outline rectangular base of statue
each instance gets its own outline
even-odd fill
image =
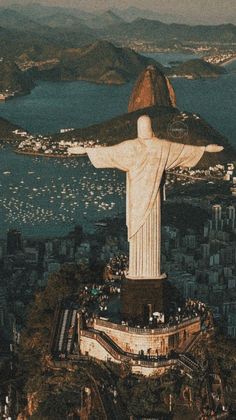
[[[181,300],[175,287],[173,287],[167,279],[139,279],[137,280],[126,278],[123,282],[121,289],[121,315],[124,320],[133,320],[143,322],[147,322],[152,316],[156,312],[162,313],[165,317],[168,317],[171,307],[179,305]]]

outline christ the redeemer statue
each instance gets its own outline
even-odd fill
[[[154,136],[150,118],[147,116],[143,116],[138,119],[138,137],[132,140],[128,140],[116,145],[108,147],[70,147],[67,152],[72,155],[87,154],[93,165],[97,168],[115,168],[126,172],[127,179],[126,188],[126,219],[128,230],[129,252],[129,270],[127,278],[132,279],[162,279],[166,277],[161,271],[161,192],[163,175],[166,170],[178,167],[193,167],[198,163],[205,152],[219,152],[224,148],[217,145],[199,146],[187,145],[161,139]]]

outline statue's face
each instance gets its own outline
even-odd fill
[[[151,120],[149,116],[145,115],[139,118],[137,124],[137,128],[138,138],[144,140],[148,140],[153,138],[154,136],[152,128]]]

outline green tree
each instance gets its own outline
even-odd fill
[[[66,419],[66,418],[69,413],[67,405],[65,400],[63,394],[54,395],[56,394],[48,396],[48,399],[45,400],[41,402],[40,401],[37,411],[30,417],[34,420],[62,420]]]

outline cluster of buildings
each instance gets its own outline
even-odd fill
[[[193,230],[188,230],[185,234],[181,234],[179,230],[168,226],[164,227],[163,232],[163,257],[166,271],[168,272],[170,278],[182,293],[185,298],[191,298],[198,299],[208,304],[211,308],[215,318],[223,329],[226,335],[236,338],[236,272],[235,268],[236,264],[236,227],[235,206],[230,205],[226,207],[217,204],[212,206],[212,214],[205,224],[203,231],[200,235]]]
[[[0,241],[0,263],[1,267],[0,288],[0,309],[1,327],[12,334],[12,325],[16,323],[16,328],[18,332],[24,324],[26,308],[33,298],[36,291],[42,288],[47,284],[48,276],[53,272],[58,270],[63,262],[70,261],[74,261],[76,248],[73,240],[68,239],[56,240],[24,239],[20,231],[12,228],[7,234],[7,238]],[[10,321],[13,316],[14,322]]]
[[[10,91],[7,89],[4,91],[0,92],[0,101],[3,102],[4,102],[15,97],[15,96],[19,96],[20,94],[20,92],[18,91]]]
[[[209,56],[204,57],[204,60],[211,64],[217,64],[215,65],[223,64],[232,60],[236,59],[236,56],[235,51],[230,51],[232,52],[223,52],[221,53],[219,52],[215,54],[212,54]]]
[[[52,59],[35,61],[30,60],[22,61],[17,61],[17,64],[19,68],[23,71],[26,71],[30,69],[34,69],[36,68],[40,70],[41,70],[46,67],[48,68],[48,66],[53,66],[59,63],[59,60],[55,58]]]
[[[229,336],[236,337],[236,209],[233,205],[223,206],[215,203],[201,233],[191,229],[184,232],[171,226],[163,226],[162,242],[163,266],[169,276],[170,283],[177,287],[184,299],[181,304],[171,301],[169,294],[166,301],[164,289],[156,290],[151,283],[145,290],[144,285],[140,286],[141,295],[135,298],[135,305],[140,307],[140,301],[145,307],[141,322],[125,317],[125,305],[130,303],[133,298],[132,286],[127,296],[129,285],[123,287],[128,266],[126,231],[118,226],[113,234],[104,227],[104,235],[95,234],[85,235],[80,228],[67,237],[47,239],[23,238],[21,232],[15,229],[8,231],[6,240],[0,242],[0,263],[2,267],[0,282],[0,330],[9,329],[15,342],[19,342],[19,330],[24,321],[25,310],[37,290],[45,287],[50,273],[59,270],[63,263],[93,264],[95,260],[107,265],[105,271],[105,282],[98,278],[98,283],[86,285],[80,290],[79,299],[75,307],[71,300],[60,303],[52,333],[50,348],[52,356],[63,363],[76,357],[93,358],[107,362],[111,361],[122,366],[129,364],[132,374],[161,375],[171,368],[177,367],[189,375],[205,375],[207,369],[197,360],[188,354],[211,329],[211,314],[208,309],[210,307],[215,319]],[[152,304],[157,298],[163,291],[164,313],[157,312]],[[167,316],[164,308],[172,308]],[[149,292],[154,296],[148,297]]]
[[[79,314],[78,327],[78,342],[79,350],[82,355],[105,361],[109,360],[119,364],[128,361],[132,372],[148,376],[152,374],[162,374],[165,370],[179,362],[201,338],[201,334],[210,327],[213,315],[217,324],[227,336],[236,337],[236,326],[235,322],[236,312],[236,209],[234,205],[223,206],[216,204],[211,207],[211,214],[205,223],[201,234],[192,229],[184,231],[168,226],[163,226],[162,245],[162,267],[168,274],[170,284],[179,290],[180,294],[185,300],[185,304],[177,306],[178,298],[172,298],[176,305],[173,311],[170,288],[166,299],[164,281],[137,280],[134,284],[125,278],[127,260],[123,256],[119,258],[112,257],[107,267],[115,280],[120,274],[121,282],[121,291],[119,315],[124,318],[120,318],[115,315],[117,305],[113,302],[109,313],[109,302],[106,306],[107,312],[93,314],[88,324]],[[161,298],[163,305],[163,313],[155,311],[155,303]],[[140,306],[142,306],[142,316],[138,316]],[[169,315],[165,311],[171,308]]]
[[[96,147],[96,145],[100,144],[98,140],[96,141],[91,140],[78,142],[73,139],[70,141],[60,140],[62,141],[55,141],[49,136],[38,135],[36,137],[22,130],[17,129],[12,132],[22,139],[18,145],[16,151],[19,153],[40,155],[60,157],[67,157],[68,153],[67,151],[68,147],[75,146]],[[60,130],[61,133],[66,133],[74,130],[71,128],[65,128]]]
[[[64,263],[93,265],[96,261],[105,266],[104,277],[105,281],[122,280],[128,268],[128,246],[125,230],[117,228],[117,232],[112,235],[104,230],[104,236],[96,235],[85,235],[81,232],[78,236],[71,236],[59,238],[43,239],[23,238],[20,231],[12,229],[7,233],[7,240],[0,241],[0,263],[2,267],[1,281],[0,318],[1,326],[8,325],[15,325],[13,318],[16,317],[19,329],[24,322],[25,309],[37,290],[45,287],[50,274],[59,270]],[[162,262],[170,280],[178,288],[185,299],[195,299],[206,303],[210,306],[216,320],[223,329],[226,335],[236,337],[236,208],[231,205],[224,207],[217,204],[212,207],[211,217],[206,221],[201,234],[192,229],[183,232],[172,226],[163,226],[162,233],[163,242],[162,247]],[[11,318],[10,312],[15,315]]]
[[[60,238],[24,238],[19,230],[15,229],[10,229],[7,234],[7,238],[0,240],[0,263],[1,267],[0,286],[0,328],[6,329],[12,331],[12,327],[16,322],[18,332],[24,323],[25,317],[25,312],[28,305],[34,297],[36,291],[45,287],[51,273],[58,271],[63,264],[79,264],[92,265],[95,261],[99,261],[105,266],[108,261],[114,257],[115,264],[113,270],[119,271],[119,275],[121,269],[127,261],[127,244],[121,232],[115,237],[108,235],[104,237],[93,235],[85,236],[81,230],[74,235]],[[108,279],[113,276],[106,269],[105,276]]]
[[[193,169],[183,168],[178,168],[171,171],[168,171],[167,175],[167,179],[166,183],[172,183],[177,181],[184,185],[185,182],[195,182],[198,180],[207,180],[212,183],[214,183],[220,180],[231,181],[236,184],[236,178],[233,176],[234,172],[234,164],[232,163],[225,164],[227,165],[217,164],[215,167],[211,166],[206,169],[191,168]]]

